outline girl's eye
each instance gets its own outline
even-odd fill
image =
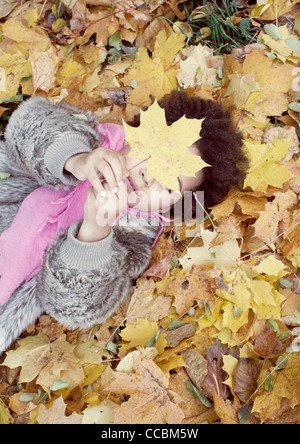
[[[168,188],[165,189],[169,192],[170,195],[172,192],[172,190]]]

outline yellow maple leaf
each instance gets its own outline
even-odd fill
[[[273,371],[273,391],[268,391],[261,389],[257,394],[255,398],[253,409],[252,411],[258,413],[262,422],[274,419],[274,415],[280,411],[280,407],[283,399],[287,399],[291,408],[299,406],[300,402],[300,357],[299,353],[293,353],[288,356],[286,367],[281,369],[280,371]]]
[[[200,138],[201,125],[203,120],[193,119],[188,119],[184,116],[170,126],[166,125],[165,112],[156,102],[145,112],[141,111],[141,125],[137,128],[130,126],[123,122],[125,131],[125,137],[131,148],[130,157],[141,159],[147,159],[151,154],[151,158],[148,161],[148,180],[155,178],[164,187],[171,188],[172,190],[179,191],[179,184],[177,179],[178,175],[193,176],[199,171],[208,165],[200,157],[190,153],[187,149]]]
[[[5,361],[5,365],[11,368],[22,367],[19,379],[19,383],[30,382],[38,376],[36,383],[41,385],[46,392],[50,395],[50,388],[55,381],[63,380],[68,383],[70,389],[83,382],[84,378],[84,373],[81,367],[79,358],[77,358],[73,352],[75,345],[72,345],[65,341],[57,340],[50,344],[49,339],[46,335],[40,333],[35,336],[28,336],[18,341],[21,346],[16,350],[8,351]]]
[[[18,50],[12,56],[12,54],[5,53],[0,57],[1,75],[0,103],[5,97],[12,98],[17,94],[19,87],[21,79],[31,74],[31,68],[29,60]]]
[[[151,102],[151,96],[155,96],[158,100],[168,93],[177,88],[177,74],[176,63],[173,65],[176,54],[184,47],[185,35],[181,34],[172,33],[170,37],[167,37],[166,33],[163,29],[157,36],[155,47],[151,58],[146,48],[141,47],[138,52],[136,58],[131,67],[129,74],[124,77],[123,81],[125,86],[131,86],[133,81],[138,85],[133,90],[127,102],[140,106],[148,106]]]
[[[122,340],[126,342],[124,342],[120,350],[119,355],[124,356],[130,349],[135,348],[140,346],[145,347],[148,341],[152,339],[157,335],[158,331],[158,326],[156,322],[150,322],[145,319],[137,319],[137,325],[127,325],[125,329],[121,332]],[[162,352],[164,347],[166,346],[165,335],[160,335],[157,341],[154,346],[160,352]]]
[[[245,141],[245,150],[250,162],[250,169],[244,183],[244,188],[249,187],[254,191],[258,191],[265,192],[270,185],[281,188],[284,182],[291,178],[292,176],[285,165],[280,165],[276,163],[284,158],[288,154],[289,148],[289,139],[275,139],[272,143],[266,144],[260,144],[255,142]]]

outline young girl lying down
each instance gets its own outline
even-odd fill
[[[125,143],[123,127],[116,125],[100,125],[93,114],[65,103],[54,106],[46,98],[34,97],[22,103],[11,117],[5,133],[5,140],[0,141],[0,171],[10,173],[10,177],[0,182],[0,354],[8,348],[30,324],[45,312],[61,323],[71,328],[86,328],[108,319],[128,296],[135,281],[147,268],[151,259],[152,247],[162,230],[159,214],[167,212],[181,197],[177,192],[164,188],[154,177],[147,181],[147,163],[130,157],[130,147]],[[193,177],[179,176],[180,191],[204,191],[204,205],[208,208],[220,202],[228,192],[230,185],[237,185],[244,177],[247,162],[242,152],[242,140],[232,125],[229,112],[224,112],[218,104],[198,98],[190,98],[185,92],[174,92],[160,101],[160,106],[165,109],[167,124],[170,125],[183,116],[194,119],[203,119],[200,139],[188,149],[192,154],[199,155],[209,166],[200,171]],[[138,115],[132,125],[139,126]],[[150,199],[154,192],[157,199]]]

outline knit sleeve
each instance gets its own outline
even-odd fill
[[[79,181],[63,169],[67,159],[76,154],[84,152],[90,152],[97,147],[101,146],[103,139],[96,130],[97,118],[90,112],[86,112],[65,102],[55,106],[47,99],[40,97],[34,97],[22,103],[13,114],[10,119],[5,132],[5,143],[7,154],[12,164],[21,170],[24,174],[33,178],[41,185],[45,185],[57,189],[65,186],[76,185]]]
[[[47,250],[46,257],[43,267],[37,278],[37,296],[44,310],[59,322],[71,328],[85,328],[102,322],[109,318],[129,295],[135,278],[142,274],[149,264],[152,255],[151,246],[151,239],[139,232],[134,236],[129,236],[126,245],[119,240],[116,230],[112,230],[108,237],[98,242],[92,243],[79,242],[76,238],[81,222],[79,221],[70,227],[69,232],[63,232],[52,247]]]

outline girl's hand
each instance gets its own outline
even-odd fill
[[[99,171],[103,175],[105,180],[109,186],[109,190],[114,193],[118,193],[118,184],[121,183],[126,175],[126,163],[125,156],[108,148],[100,147],[89,153],[80,153],[69,158],[65,164],[65,170],[69,172],[80,181],[89,180],[95,189],[101,196],[106,197],[107,193],[98,176]]]
[[[88,190],[86,203],[84,210],[84,220],[78,234],[78,240],[85,242],[96,242],[101,240],[108,236],[111,230],[112,225],[118,216],[127,208],[128,201],[127,182],[118,187],[118,193],[111,193],[108,188],[108,184],[104,184],[104,188],[107,193],[107,197],[103,197],[98,194],[96,190],[92,187]]]

